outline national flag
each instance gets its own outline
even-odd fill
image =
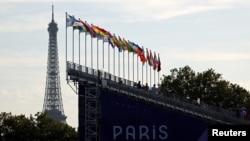
[[[153,68],[155,71],[158,67],[158,62],[157,57],[155,52],[154,52],[153,65],[154,63]]]
[[[130,48],[128,49],[130,49],[129,52],[137,53],[135,51],[134,43],[128,40],[128,44]]]
[[[143,53],[143,48],[141,48],[141,47],[137,45],[136,48],[137,48],[136,52],[140,58],[141,62],[143,62],[143,63],[147,61],[146,58]]]
[[[112,36],[111,40],[114,44],[119,50],[120,53],[122,51],[121,46],[119,43],[119,42],[115,34],[113,34],[113,38]]]
[[[144,65],[145,62],[147,62],[147,60],[144,54],[144,48],[142,46],[142,52],[140,56],[141,61]]]
[[[157,69],[158,72],[161,71],[161,63],[159,53],[158,56],[158,71]]]
[[[81,32],[87,32],[86,28],[84,26],[82,23],[83,22],[78,21],[76,22],[74,22],[73,27],[73,29],[76,29],[74,30],[78,29],[80,33]]]
[[[139,46],[137,44],[136,48],[137,46],[137,50],[136,51],[139,56],[141,56],[143,52],[143,49]]]
[[[152,66],[152,64],[148,50],[147,48],[147,58],[149,66]]]
[[[127,40],[123,38],[123,41],[125,45],[125,50],[128,50],[128,52],[133,52],[133,51]]]
[[[73,14],[72,16],[67,13],[66,14],[66,27],[68,27],[73,26],[75,22],[79,22],[74,16]]]
[[[90,37],[94,37],[95,38],[96,37],[96,33],[95,32],[92,28],[87,22],[88,21],[83,22],[85,21],[79,20],[83,25],[88,33],[92,36]]]
[[[114,46],[114,45],[111,40],[112,36],[113,37],[109,31],[106,32],[108,33],[104,36],[103,41],[106,42],[107,42],[112,45],[113,48]]]
[[[134,53],[135,53],[139,56],[140,56],[142,52],[142,48],[138,47],[140,46],[134,43],[135,42],[128,41],[128,42],[132,49]]]
[[[102,33],[100,34],[104,34],[102,35],[107,36],[112,37],[112,34],[108,31],[98,26],[95,27]]]
[[[109,38],[108,39],[109,44],[112,46],[113,49],[115,46],[111,39],[113,37]]]
[[[151,50],[150,49],[149,59],[150,57],[151,66],[154,65],[153,60],[154,60],[153,57]]]
[[[120,45],[121,45],[121,49],[125,51],[126,50],[126,46],[124,42],[121,38],[122,37],[118,36],[118,40]]]
[[[97,37],[102,38],[104,38],[106,34],[100,29],[102,28],[99,28],[99,27],[92,24],[91,23],[91,27],[95,32],[97,36]]]

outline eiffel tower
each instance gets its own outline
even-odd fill
[[[49,117],[50,117],[58,121],[66,124],[66,117],[64,114],[61,92],[60,80],[59,69],[58,50],[57,43],[57,33],[58,29],[57,24],[54,20],[54,7],[52,4],[52,20],[49,24],[48,30],[49,34],[49,42],[48,53],[47,68],[46,85],[44,101],[43,106],[43,112],[44,112],[48,113]]]

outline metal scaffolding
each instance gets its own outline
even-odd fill
[[[85,87],[85,141],[99,141],[99,133],[100,129],[99,125],[100,115],[100,93],[98,87]]]

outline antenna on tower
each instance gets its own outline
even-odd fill
[[[54,6],[52,2],[52,22],[54,22]]]

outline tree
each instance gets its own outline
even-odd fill
[[[6,113],[4,112],[0,114],[0,140],[9,140],[30,141],[66,141],[77,140],[77,133],[74,128],[71,127],[67,125],[54,120],[51,118],[46,115],[48,114],[42,113],[36,113],[34,118],[32,115],[28,118],[23,115],[19,115],[17,116],[10,114],[12,113]]]
[[[159,91],[164,95],[170,97],[176,97],[186,99],[195,100],[199,99],[204,103],[228,109],[238,109],[244,106],[250,113],[250,93],[245,89],[236,84],[233,84],[227,81],[222,79],[222,74],[216,73],[214,69],[209,69],[205,71],[196,73],[188,66],[178,69],[176,68],[170,70],[170,75],[163,75],[163,79],[161,80],[161,84],[159,87]]]

